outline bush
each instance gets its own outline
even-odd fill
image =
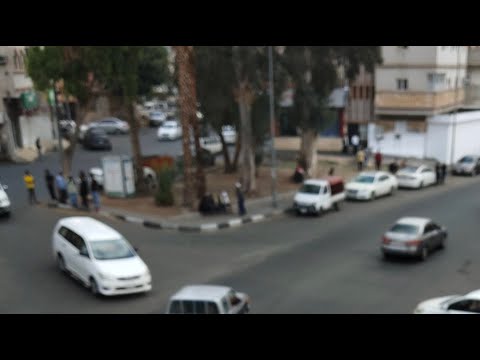
[[[161,206],[170,206],[174,205],[174,197],[172,189],[174,181],[175,176],[175,172],[173,168],[165,166],[158,172],[157,176],[158,180],[158,184],[157,191],[155,197],[155,201],[156,205]]]

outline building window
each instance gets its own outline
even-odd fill
[[[408,90],[408,79],[397,79],[397,89],[400,90]]]
[[[359,99],[362,99],[363,97],[363,87],[361,86],[359,86]]]
[[[433,91],[444,90],[446,83],[446,74],[444,73],[429,73],[427,76],[429,88],[430,91]]]
[[[365,89],[365,98],[368,99],[369,99],[370,94],[369,89],[370,91],[370,87],[367,86]]]
[[[357,88],[358,87],[354,86],[352,88],[352,98],[355,99],[356,99],[356,95],[357,97],[356,92]]]

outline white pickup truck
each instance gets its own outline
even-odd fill
[[[295,194],[293,207],[297,214],[304,214],[313,213],[319,215],[323,212],[331,209],[340,210],[340,203],[345,200],[346,196],[344,189],[344,182],[342,178],[338,177],[328,177],[324,179],[313,179],[305,181],[299,191]]]

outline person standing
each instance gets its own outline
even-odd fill
[[[49,190],[50,197],[52,201],[56,201],[57,199],[54,188],[54,177],[47,168],[45,171],[45,179],[47,186],[48,192]]]
[[[27,189],[29,201],[31,205],[39,203],[36,197],[35,190],[35,180],[33,176],[28,170],[26,170],[24,176],[24,182]]]
[[[88,195],[89,193],[88,182],[84,172],[80,170],[80,195],[82,203],[82,207],[87,210],[89,210]]]
[[[446,165],[444,162],[441,167],[441,183],[444,184],[446,177],[447,170]]]
[[[377,150],[376,154],[375,155],[375,166],[377,171],[381,170],[382,160],[382,156],[380,150]]]
[[[36,142],[35,142],[38,153],[38,159],[41,160],[42,158],[42,151],[41,142],[39,137],[37,137]]]
[[[72,176],[69,176],[68,182],[67,185],[68,196],[69,196],[71,206],[75,207],[73,208],[78,208],[78,200],[77,193],[78,195],[77,187],[74,180]]]
[[[436,179],[436,183],[438,186],[441,182],[441,166],[439,162],[437,162],[435,166]]]
[[[93,175],[91,175],[91,191],[93,204],[96,212],[98,212],[100,208],[100,187],[98,183],[95,179]]]
[[[65,204],[66,204],[67,199],[68,195],[67,194],[67,184],[62,171],[60,171],[57,175],[55,179],[57,189],[60,203]]]
[[[363,149],[361,149],[356,153],[357,163],[358,171],[362,171],[363,170],[363,166],[365,159],[365,153]]]
[[[353,150],[355,155],[357,154],[359,147],[360,139],[358,135],[356,134],[354,134],[351,138],[351,143],[353,146]]]
[[[245,201],[243,193],[241,187],[241,185],[238,181],[235,186],[236,188],[236,193],[238,205],[239,214],[240,216],[244,216],[246,213],[245,205]]]

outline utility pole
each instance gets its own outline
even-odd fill
[[[271,141],[271,159],[272,163],[271,166],[272,188],[272,204],[273,208],[277,208],[277,203],[276,180],[277,176],[276,167],[276,160],[275,137],[275,126],[274,103],[274,88],[273,84],[274,80],[273,67],[273,47],[269,45],[268,49],[269,53],[269,81],[270,115]]]
[[[456,128],[458,109],[458,94],[460,85],[459,72],[459,64],[460,46],[458,46],[457,49],[456,77],[455,100],[455,111],[453,121],[452,129],[452,133],[451,152],[450,165],[453,165],[455,160],[454,156],[455,154],[455,146],[456,132]]]

